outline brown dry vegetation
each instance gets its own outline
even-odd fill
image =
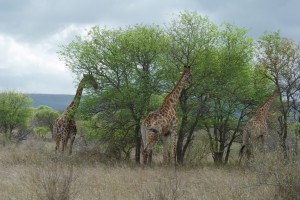
[[[177,167],[176,172],[173,166],[164,166],[160,164],[155,164],[150,167],[145,167],[139,166],[133,163],[123,163],[107,162],[97,151],[79,150],[77,149],[72,156],[65,156],[57,155],[53,152],[54,144],[35,140],[28,140],[18,145],[12,144],[5,147],[0,147],[0,199],[6,200],[13,199],[21,200],[34,199],[50,199],[54,200],[65,199],[89,199],[93,200],[110,199],[152,200],[179,199],[250,199],[299,199],[299,196],[279,196],[285,192],[290,193],[286,188],[278,188],[278,181],[283,181],[282,185],[287,184],[284,181],[284,174],[276,174],[277,182],[273,175],[276,170],[275,159],[272,160],[270,165],[262,165],[254,162],[252,167],[246,168],[235,165],[230,165],[218,168],[210,164],[200,164],[192,167],[187,164]],[[292,189],[299,193],[300,180],[295,179],[294,176],[300,170],[286,167],[293,177],[289,181],[296,187]]]

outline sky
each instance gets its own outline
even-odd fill
[[[153,24],[164,25],[180,12],[185,11],[196,11],[199,15],[208,17],[213,23],[218,24],[227,22],[249,29],[249,36],[257,38],[263,35],[265,31],[280,31],[281,36],[290,38],[296,42],[300,42],[300,1],[296,0],[118,0],[4,0],[0,0],[0,92],[6,90],[13,90],[24,93],[71,94],[76,92],[76,78],[60,59],[57,53],[62,45],[66,44],[74,39],[76,35],[81,35],[91,27],[97,25],[101,27],[124,27],[129,25],[142,24],[149,25]]]

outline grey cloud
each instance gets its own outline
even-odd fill
[[[196,9],[193,0],[181,1],[174,1],[170,0],[164,1],[155,1],[125,0],[121,1],[113,0],[78,0],[74,1],[70,0],[59,0],[45,1],[36,0],[12,1],[4,0],[0,5],[3,12],[0,12],[0,32],[12,35],[16,38],[23,40],[36,40],[50,35],[65,27],[70,24],[80,25],[89,24],[113,25],[118,26],[140,23],[149,24],[154,24],[163,23],[165,16],[175,11],[187,9]]]
[[[262,36],[265,31],[275,31],[280,30],[283,36],[288,37],[297,41],[300,41],[300,35],[299,31],[300,27],[299,22],[300,15],[299,11],[300,5],[300,1],[294,0],[285,1],[279,0],[245,0],[247,1],[233,0],[224,1],[220,0],[218,1],[202,0],[198,5],[203,7],[203,9],[213,13],[214,20],[219,23],[226,21],[227,22],[233,23],[241,27],[249,28],[251,36],[257,37]]]
[[[0,45],[0,90],[8,88],[13,88],[26,91],[50,93],[64,93],[73,94],[75,85],[72,81],[71,74],[64,72],[54,72],[51,74],[45,74],[31,66],[37,65],[45,71],[49,71],[49,66],[58,64],[53,60],[57,58],[55,53],[58,49],[58,45],[67,43],[76,34],[81,32],[76,30],[91,25],[96,25],[112,27],[117,27],[138,24],[157,24],[162,25],[169,22],[170,18],[176,16],[177,13],[184,10],[195,11],[204,16],[206,16],[216,24],[227,22],[235,24],[240,27],[244,27],[249,29],[249,35],[257,38],[263,35],[264,31],[272,31],[281,30],[281,35],[292,39],[296,41],[300,41],[300,26],[299,22],[300,14],[298,10],[300,6],[300,1],[296,0],[290,0],[286,1],[278,0],[169,0],[124,0],[120,1],[114,0],[0,0],[0,39],[2,38]],[[26,54],[26,51],[32,51],[29,55],[40,58],[36,61],[35,59],[27,59],[26,55],[21,57],[22,61],[17,60],[13,58],[18,57],[15,48],[25,47],[20,53]],[[43,60],[47,60],[48,64],[45,67]],[[62,32],[67,30],[65,36]]]
[[[15,90],[26,93],[36,93],[69,94],[73,94],[75,90],[74,87],[74,83],[72,83],[71,74],[58,74],[55,76],[40,72],[32,71],[31,73],[19,75],[14,73],[6,72],[0,69],[0,77],[1,83],[0,88],[0,92],[9,89]]]

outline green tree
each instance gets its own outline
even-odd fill
[[[191,66],[193,78],[192,84],[185,87],[179,100],[178,111],[180,123],[178,133],[177,156],[179,163],[183,161],[186,150],[192,143],[196,130],[201,129],[207,130],[210,140],[212,154],[216,162],[222,162],[228,160],[231,145],[238,133],[241,122],[252,107],[250,101],[255,100],[256,88],[264,87],[261,81],[255,79],[252,63],[252,39],[246,36],[247,30],[228,24],[224,24],[221,29],[210,21],[207,17],[203,17],[194,12],[185,12],[181,13],[167,25],[164,30],[154,25],[150,26],[138,25],[116,29],[101,29],[95,25],[86,36],[80,37],[61,48],[60,56],[73,73],[79,76],[83,73],[92,73],[97,79],[100,90],[95,94],[88,92],[81,105],[81,112],[88,125],[90,136],[99,138],[114,155],[120,158],[123,153],[128,157],[128,152],[135,148],[135,160],[140,161],[140,150],[141,146],[140,129],[141,120],[152,110],[157,109],[166,93],[174,86],[182,69],[183,64]]]
[[[59,117],[60,113],[57,111],[48,106],[39,106],[38,108],[34,109],[33,114],[31,121],[33,127],[38,128],[38,127],[43,128],[45,128],[52,133],[55,120],[56,119]],[[42,129],[37,129],[39,133],[45,133],[46,131]]]
[[[260,39],[258,42],[258,52],[257,50],[258,67],[260,71],[263,75],[274,83],[274,85],[281,87],[281,92],[279,97],[280,101],[279,109],[280,111],[280,117],[278,118],[280,130],[278,132],[282,149],[286,153],[287,148],[286,143],[286,138],[287,140],[289,126],[288,125],[289,120],[292,119],[294,112],[295,121],[298,121],[297,117],[300,111],[299,106],[300,84],[300,72],[299,68],[300,58],[300,45],[289,39],[280,36],[280,32],[279,31],[271,33],[266,32]]]
[[[166,75],[167,80],[172,83],[171,88],[179,78],[173,75],[178,75],[178,71],[181,71],[182,65],[187,65],[191,66],[193,80],[191,85],[187,85],[182,91],[179,101],[179,117],[180,123],[178,132],[177,157],[179,163],[183,162],[185,153],[187,149],[192,142],[195,130],[198,128],[200,118],[205,114],[204,103],[207,99],[203,80],[207,75],[206,66],[210,66],[212,59],[213,52],[212,50],[215,43],[215,38],[217,35],[217,26],[212,23],[208,18],[200,16],[195,12],[188,12],[186,11],[179,14],[177,18],[173,19],[167,27],[166,31],[170,39],[171,48],[167,55],[165,60],[166,64],[170,66],[167,70]]]
[[[65,61],[68,67],[76,74],[88,71],[94,74],[98,79],[100,89],[96,101],[90,99],[87,101],[96,103],[95,107],[99,114],[98,120],[105,123],[100,123],[96,126],[98,136],[113,138],[119,138],[119,144],[123,144],[130,148],[135,147],[136,151],[135,157],[138,162],[140,159],[140,150],[141,146],[140,129],[141,120],[145,113],[149,108],[151,96],[156,93],[161,80],[160,72],[161,68],[159,64],[160,58],[167,46],[164,32],[157,26],[151,26],[138,25],[124,29],[108,30],[97,27],[93,27],[86,38],[78,38],[67,45],[62,47],[60,54]],[[126,143],[120,141],[125,138],[117,136],[121,134],[126,135]],[[97,127],[100,124],[102,127]],[[120,116],[127,116],[122,118]]]
[[[47,138],[46,137],[46,134],[51,130],[47,127],[37,127],[33,128],[33,131],[35,134],[43,139]]]
[[[60,115],[59,111],[55,110],[48,106],[40,106],[36,108],[33,113],[33,120],[35,125],[37,126],[41,126],[48,127],[50,131],[51,130],[53,129],[53,125],[56,118]]]
[[[12,129],[18,126],[26,127],[28,125],[28,121],[31,114],[31,108],[28,106],[32,103],[32,99],[28,96],[22,93],[17,92],[13,91],[5,91],[0,93],[0,128],[4,133],[6,138],[11,139],[11,133]]]
[[[210,68],[211,75],[207,81],[209,97],[207,104],[209,106],[204,125],[209,137],[212,155],[215,163],[220,164],[228,161],[231,145],[238,135],[242,121],[246,115],[250,105],[249,103],[253,98],[254,90],[253,75],[251,64],[253,57],[253,44],[252,39],[246,36],[247,30],[225,22],[220,28],[216,44],[213,64]]]

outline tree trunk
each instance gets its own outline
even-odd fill
[[[223,153],[223,151],[218,151],[220,152],[213,152],[213,156],[214,162],[216,165],[220,165],[223,164],[223,158],[222,160],[223,156],[224,151]]]
[[[183,162],[183,156],[182,149],[183,143],[182,145],[183,141],[182,143],[182,136],[181,138],[179,137],[178,136],[177,149],[177,162],[180,164],[184,163]],[[180,140],[178,139],[180,138]]]
[[[184,163],[183,162],[183,156],[184,158],[183,152],[183,148],[184,132],[187,121],[187,117],[185,114],[182,119],[182,124],[179,131],[178,136],[177,147],[176,151],[177,157],[177,162],[180,164]]]
[[[188,133],[188,136],[187,136],[185,144],[183,145],[182,158],[182,162],[184,159],[184,157],[187,149],[189,145],[192,141],[193,140],[194,132],[201,116],[202,111],[205,106],[203,103],[199,109],[198,108],[197,114],[195,118],[195,120],[191,126],[191,127]]]
[[[180,130],[178,132],[177,148],[176,150],[177,158],[177,162],[180,164],[184,163],[183,162],[183,144],[184,136],[187,124],[187,113],[188,115],[187,106],[187,98],[186,91],[187,90],[183,89],[180,98],[180,104],[182,111],[182,117]]]
[[[294,149],[295,147],[294,152],[297,157],[298,153],[298,141],[300,137],[299,138],[300,134],[300,130],[298,129],[299,130],[295,130],[295,145]],[[300,117],[298,117],[298,123],[300,123]]]
[[[218,129],[219,128],[215,127],[215,134],[219,133],[219,138],[220,138],[218,142],[216,139],[216,149],[214,153],[214,162],[216,165],[220,165],[223,164],[223,156],[225,149],[225,132],[224,134],[223,129],[222,127]],[[220,131],[221,129],[222,131]]]
[[[228,144],[226,153],[224,162],[225,162],[226,165],[228,162],[231,149],[231,147],[233,143],[233,142],[236,138],[238,136],[236,136],[238,132],[241,122],[242,117],[240,117],[238,123],[238,124]]]
[[[149,152],[148,159],[147,163],[151,164],[152,162],[152,160],[153,150],[152,150]]]
[[[236,132],[235,132],[232,137],[227,147],[226,153],[225,156],[224,163],[227,164],[229,159],[229,156],[231,151],[231,147],[235,138]]]
[[[279,137],[280,135],[280,145],[284,155],[284,158],[287,158],[287,148],[286,144],[287,132],[287,117],[285,113],[284,115],[279,118],[280,128]]]
[[[140,126],[138,123],[135,128],[135,132],[136,138],[135,136],[136,141],[134,142],[136,143],[135,147],[136,145],[135,150],[135,161],[138,163],[140,163],[140,155],[141,151],[140,153],[141,147],[141,137],[140,130]]]

